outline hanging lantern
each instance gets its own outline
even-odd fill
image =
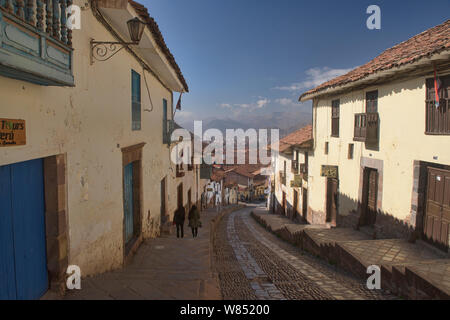
[[[131,40],[135,43],[139,43],[142,37],[143,32],[145,27],[145,23],[140,20],[139,18],[135,17],[135,18],[128,20],[127,23],[128,28]]]

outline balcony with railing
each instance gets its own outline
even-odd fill
[[[379,117],[378,113],[361,113],[355,114],[354,131],[354,140],[359,141],[372,143],[376,143],[378,141],[379,121]]]
[[[72,4],[72,0],[0,0],[0,75],[41,85],[60,86],[73,86],[74,82],[72,66],[72,32],[67,26],[67,17],[66,10]]]

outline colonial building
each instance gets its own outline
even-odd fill
[[[150,17],[145,7],[131,0],[74,1],[81,8],[81,29],[69,30],[66,26],[65,8],[73,1],[48,1],[28,1],[26,11],[22,1],[1,1],[0,9],[0,201],[3,205],[0,220],[0,298],[39,298],[52,285],[63,285],[67,265],[80,266],[82,277],[121,267],[144,238],[159,234],[161,216],[174,210],[166,204],[172,200],[165,192],[180,187],[170,160],[169,138],[173,111],[174,92],[188,92],[188,87],[154,20]],[[191,195],[196,200],[198,191],[191,188]],[[189,201],[189,188],[182,188],[187,195]]]
[[[171,160],[170,175],[171,182],[167,183],[167,176],[161,182],[161,226],[164,231],[168,231],[173,227],[172,223],[174,214],[176,209],[181,206],[185,208],[186,216],[194,203],[201,211],[202,206],[201,204],[202,194],[210,180],[210,176],[204,173],[200,165],[194,164],[194,134],[179,126],[176,122],[173,122],[173,129],[183,129],[190,134],[190,143],[187,144],[187,148],[183,148],[183,144],[178,141],[170,141],[171,153],[177,154],[180,160],[179,165]],[[185,151],[186,151],[186,158],[183,153]]]
[[[376,237],[422,237],[442,248],[449,247],[450,200],[450,19],[442,24],[428,30],[383,52],[374,59],[344,75],[331,80],[301,95],[300,101],[313,100],[313,151],[309,157],[308,192],[308,213],[307,220],[311,223],[364,227],[370,228]]]
[[[303,221],[307,221],[307,208],[308,186],[307,182],[308,176],[308,161],[309,155],[312,145],[312,126],[308,125],[280,139],[278,152],[272,152],[272,161],[274,176],[273,174],[274,187],[271,204],[271,210],[280,214],[285,215],[294,220]]]

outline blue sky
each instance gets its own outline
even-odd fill
[[[180,67],[190,87],[190,93],[184,95],[182,112],[177,114],[176,118],[181,124],[194,119],[227,118],[243,120],[254,115],[278,111],[282,112],[300,108],[310,111],[310,103],[300,104],[296,101],[302,92],[328,79],[367,62],[386,49],[450,18],[450,0],[373,1],[357,0],[324,1],[280,0],[141,0],[158,23],[168,46]],[[368,30],[366,26],[366,8],[373,3],[381,7],[381,30]]]

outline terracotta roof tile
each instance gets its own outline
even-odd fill
[[[295,145],[300,145],[311,140],[312,140],[312,125],[308,125],[304,127],[303,127],[298,130],[295,131],[290,134],[279,140],[279,151],[282,152]]]
[[[427,30],[391,48],[386,50],[378,56],[369,62],[343,75],[326,82],[302,94],[300,99],[308,95],[320,92],[326,89],[339,86],[362,79],[372,74],[397,67],[414,62],[425,57],[450,49],[450,20],[448,20],[437,26]]]
[[[142,20],[147,23],[148,28],[151,32],[156,42],[170,64],[175,71],[180,81],[183,85],[187,93],[189,90],[188,86],[182,73],[172,54],[168,48],[166,44],[162,34],[157,24],[153,18],[149,15],[148,10],[145,6],[137,2],[132,0],[127,0],[130,4],[136,11],[139,15]]]

